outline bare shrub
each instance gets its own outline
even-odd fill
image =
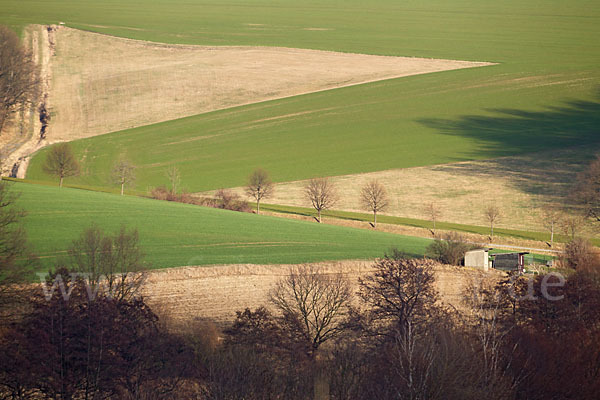
[[[227,209],[228,210],[242,212],[251,212],[251,209],[246,201],[242,200],[240,196],[230,190],[220,189],[215,195],[216,199],[215,208]]]
[[[166,172],[167,177],[169,180],[171,186],[171,190],[170,191],[172,195],[174,195],[179,191],[179,187],[181,182],[181,179],[179,169],[174,165],[170,165]]]
[[[153,188],[150,194],[151,197],[158,200],[171,201],[183,203],[187,204],[202,205],[207,205],[202,200],[195,197],[191,193],[184,192],[173,194],[172,195],[171,191],[164,186],[158,186],[160,187]]]
[[[478,247],[467,243],[466,244],[465,238],[461,235],[455,232],[450,232],[442,238],[437,238],[427,247],[426,254],[431,258],[445,264],[456,265],[461,265],[466,252]]]
[[[600,264],[600,255],[593,245],[588,240],[581,238],[575,238],[566,244],[564,253],[561,261],[565,267],[571,268],[580,271],[589,271],[597,268]]]
[[[158,186],[160,187],[153,188],[150,194],[151,197],[157,200],[171,201],[208,207],[231,210],[241,212],[251,212],[251,209],[247,202],[242,199],[239,195],[229,190],[222,189],[218,190],[213,198],[198,198],[187,192],[175,193],[163,186]]]

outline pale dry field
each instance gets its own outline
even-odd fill
[[[383,214],[420,219],[429,219],[426,209],[426,204],[435,203],[441,212],[440,221],[487,226],[484,210],[489,204],[495,204],[501,209],[501,219],[495,226],[516,229],[546,231],[542,219],[542,208],[548,204],[563,204],[577,173],[585,168],[599,148],[577,147],[570,149],[480,161],[464,162],[433,166],[398,169],[369,173],[331,177],[338,190],[339,200],[334,209],[347,211],[368,212],[361,207],[359,200],[361,187],[370,181],[375,180],[386,186],[390,199],[389,209]],[[263,202],[274,204],[311,207],[304,196],[303,188],[306,180],[276,184],[274,195]],[[233,188],[235,192],[245,197],[244,188]]]
[[[144,295],[148,303],[162,315],[167,316],[172,324],[184,324],[197,320],[212,320],[222,325],[235,320],[235,312],[249,308],[254,309],[262,305],[268,306],[269,292],[277,281],[286,275],[291,265],[226,265],[205,267],[185,267],[151,271],[144,287]],[[497,279],[504,275],[496,270],[486,273],[473,269],[440,265],[436,269],[436,284],[442,301],[458,309],[463,309],[463,293],[469,282],[482,279]],[[342,262],[326,262],[316,264],[326,273],[344,273],[355,288],[359,277],[372,272],[373,261],[344,261]]]
[[[126,39],[61,27],[54,36],[56,50],[52,60],[52,82],[50,94],[52,120],[48,135],[49,142],[71,140],[235,106],[386,79],[440,71],[489,65],[485,63],[445,60],[377,56],[275,47],[217,47],[169,45]]]

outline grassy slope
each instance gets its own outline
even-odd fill
[[[147,260],[156,268],[191,265],[246,263],[266,264],[279,263],[298,263],[328,260],[374,258],[380,256],[393,245],[410,254],[421,255],[430,240],[341,227],[219,210],[195,206],[81,190],[20,183],[14,183],[14,191],[21,193],[17,204],[26,211],[25,226],[33,249],[42,259],[44,267],[48,267],[65,255],[65,251],[73,240],[87,227],[94,223],[109,231],[115,231],[123,224],[130,228],[137,227]]]
[[[176,43],[274,45],[379,54],[496,61],[497,66],[404,78],[237,108],[111,134],[73,143],[79,154],[85,157],[85,175],[72,181],[79,184],[106,186],[111,162],[123,152],[139,166],[137,190],[166,183],[165,168],[177,158],[184,186],[191,191],[240,186],[251,169],[259,165],[271,171],[276,181],[288,181],[319,175],[336,175],[490,157],[557,148],[572,144],[599,141],[600,109],[598,99],[600,48],[600,3],[592,1],[524,1],[438,0],[397,2],[385,0],[370,2],[301,2],[276,0],[223,2],[218,3],[156,0],[151,4],[139,1],[52,1],[52,7],[40,8],[35,1],[0,0],[0,7],[7,11],[0,18],[17,26],[26,22],[66,22],[71,26],[142,39]],[[48,179],[40,170],[43,152],[32,161],[28,178]],[[302,30],[309,27],[333,29],[326,31]],[[119,29],[120,25],[144,30]],[[287,114],[309,112],[298,117]]]

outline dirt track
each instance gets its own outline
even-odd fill
[[[167,315],[173,324],[184,323],[199,319],[209,319],[221,324],[232,321],[235,317],[235,312],[247,307],[254,308],[267,303],[268,293],[275,282],[287,273],[290,265],[229,265],[225,266],[197,267],[184,267],[153,271],[150,273],[144,289],[144,294],[150,305],[158,311],[160,315]],[[436,268],[437,280],[437,287],[443,301],[459,309],[462,307],[462,293],[470,279],[479,279],[485,276],[497,277],[501,275],[495,271],[487,275],[478,270],[440,265]],[[346,273],[351,282],[356,283],[358,277],[372,271],[372,261],[345,261],[341,262],[318,263],[327,272],[340,272]]]

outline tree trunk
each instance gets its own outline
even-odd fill
[[[491,238],[493,241],[494,233],[494,227],[492,222],[491,224]]]
[[[261,201],[257,200],[257,214],[260,214],[260,202]]]
[[[374,221],[373,226],[375,229],[377,222],[377,215],[375,210],[374,213]]]
[[[554,225],[552,222],[551,227],[551,239],[550,246],[552,249],[553,245],[554,229]]]
[[[321,210],[318,210],[318,222],[321,223]]]
[[[314,388],[313,386],[314,394],[314,400],[330,400],[329,387],[329,383],[326,375],[320,370],[314,380]]]
[[[124,194],[124,183],[121,183],[121,191],[120,193],[122,197]]]
[[[63,176],[61,176],[60,179],[59,184],[59,188],[62,188],[63,180]]]

